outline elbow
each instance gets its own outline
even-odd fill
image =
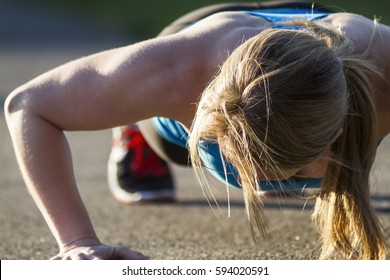
[[[29,99],[30,94],[29,93],[22,90],[17,89],[12,92],[9,95],[6,99],[4,105],[4,112],[7,123],[9,127],[10,129],[11,127],[11,123],[12,125],[15,121],[16,116],[19,116],[28,111],[31,106],[28,104],[30,104]]]
[[[23,99],[22,95],[24,95],[16,90],[15,90],[8,95],[5,101],[4,108],[4,112],[6,117],[9,117],[14,113],[21,110],[23,107],[22,102],[23,104]]]

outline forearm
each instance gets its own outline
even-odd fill
[[[161,115],[171,110],[176,103],[175,97],[180,100],[179,92],[174,96],[168,97],[174,88],[173,77],[177,79],[178,68],[172,65],[168,55],[172,44],[168,41],[162,41],[158,47],[154,41],[105,52],[74,61],[56,68],[38,77],[15,90],[6,100],[5,111],[17,158],[27,186],[60,246],[70,243],[82,237],[92,237],[96,236],[85,208],[78,192],[74,177],[70,151],[63,131],[74,130],[90,130],[101,129],[137,121],[155,114]],[[163,94],[165,102],[160,102]]]
[[[84,237],[96,237],[88,215],[77,190],[72,168],[71,157],[66,138],[61,130],[42,118],[28,105],[28,101],[24,100],[15,100],[7,103],[6,110],[7,121],[12,138],[17,158],[26,184],[31,194],[49,226],[61,249],[67,244],[74,242],[77,239]]]

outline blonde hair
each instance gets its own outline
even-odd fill
[[[200,141],[207,141],[219,144],[223,156],[237,169],[254,240],[266,235],[266,229],[261,198],[257,193],[261,188],[258,180],[273,174],[277,177],[282,176],[286,170],[301,168],[317,158],[334,140],[341,128],[344,132],[332,145],[333,155],[323,182],[322,191],[317,199],[314,216],[321,233],[323,244],[321,258],[329,258],[338,254],[344,258],[371,259],[385,258],[386,249],[380,228],[369,201],[369,174],[375,154],[377,137],[375,113],[368,74],[377,72],[375,67],[362,58],[353,54],[353,45],[339,30],[328,28],[309,21],[285,23],[298,26],[305,30],[267,29],[238,47],[227,59],[216,76],[201,96],[189,138],[190,157],[199,179],[204,183],[204,175],[201,170],[202,163],[198,148]]]

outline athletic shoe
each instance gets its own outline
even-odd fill
[[[113,135],[112,148],[108,163],[108,182],[110,190],[114,196],[118,201],[126,204],[130,204],[136,202],[173,202],[175,199],[175,190],[172,176],[167,163],[158,156],[149,146],[136,126],[134,125],[125,127],[113,129]]]

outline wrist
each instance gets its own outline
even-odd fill
[[[73,249],[77,247],[83,247],[99,245],[101,244],[100,240],[95,236],[82,236],[70,240],[59,245],[60,251],[61,252],[63,253]]]

